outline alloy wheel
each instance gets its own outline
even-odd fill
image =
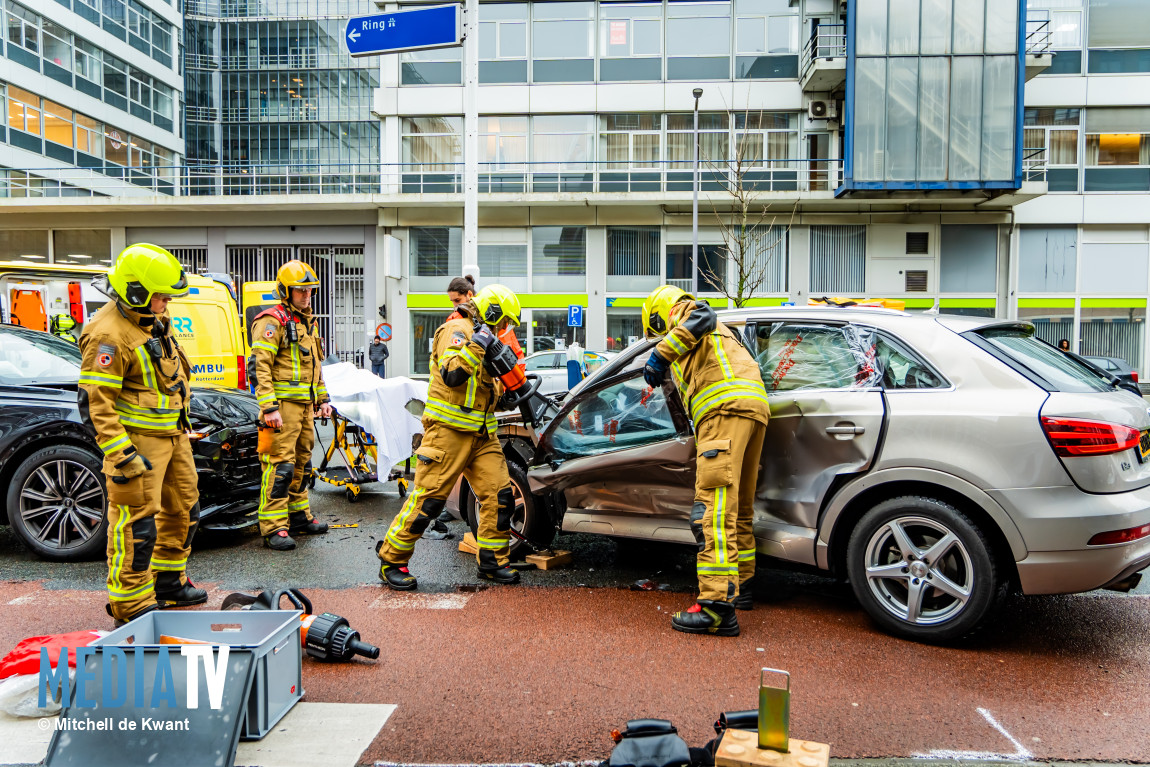
[[[99,478],[88,468],[73,460],[55,459],[40,465],[27,478],[20,489],[18,512],[27,531],[41,543],[62,550],[76,547],[88,541],[99,530],[104,514],[104,490]]]
[[[865,554],[865,572],[868,587],[878,603],[898,619],[920,626],[937,625],[951,620],[964,610],[974,590],[975,572],[970,554],[958,536],[939,521],[919,516],[905,516],[892,519],[875,531],[867,543]]]

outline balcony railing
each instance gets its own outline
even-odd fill
[[[1051,42],[1052,33],[1051,24],[1048,13],[1044,16],[1042,11],[1038,11],[1028,16],[1026,23],[1025,51],[1027,55],[1042,55],[1050,52],[1052,41]]]
[[[383,164],[375,163],[328,163],[302,159],[294,162],[209,164],[198,163],[182,166],[124,167],[113,163],[87,168],[31,168],[18,170],[77,188],[69,196],[136,196],[152,194],[214,195],[321,194],[462,194],[464,163]],[[481,194],[578,193],[690,193],[693,188],[693,172],[686,162],[670,161],[636,169],[617,162],[585,162],[479,163],[479,190]],[[759,193],[831,192],[841,184],[841,160],[811,159],[744,161],[741,170],[707,167],[700,170],[700,190],[721,196],[739,189]],[[16,187],[0,170],[0,196],[11,196]]]
[[[826,60],[846,57],[847,41],[845,24],[818,24],[804,46],[801,58],[800,80],[805,79],[807,73],[817,60]]]
[[[1048,157],[1046,147],[1037,148],[1023,148],[1023,179],[1027,182],[1042,182],[1047,180]]]

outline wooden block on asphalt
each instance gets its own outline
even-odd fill
[[[478,554],[478,547],[473,534],[468,531],[460,542],[457,549],[462,552],[474,555]]]
[[[789,742],[789,753],[783,753],[767,749],[758,749],[758,732],[732,729],[727,729],[715,755],[715,767],[828,767],[830,745],[791,738]]]
[[[535,565],[540,570],[556,569],[563,566],[568,565],[572,562],[572,556],[570,552],[558,550],[550,551],[545,551],[535,554],[529,555],[524,558],[525,562]]]

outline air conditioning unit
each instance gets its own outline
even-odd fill
[[[837,102],[833,100],[811,100],[808,105],[808,115],[811,120],[832,120],[837,119],[838,115],[837,108]]]

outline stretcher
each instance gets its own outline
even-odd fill
[[[414,436],[422,433],[420,418],[426,398],[427,383],[401,377],[381,379],[348,363],[324,365],[324,378],[333,409],[332,423],[335,433],[326,447],[317,429],[317,440],[324,454],[319,466],[312,469],[310,484],[313,488],[317,480],[343,488],[348,501],[354,503],[359,499],[363,486],[376,482],[396,481],[400,497],[406,497],[413,476],[411,461]],[[395,469],[401,462],[404,468]]]
[[[337,412],[333,412],[332,421],[335,432],[331,441],[325,448],[317,427],[316,438],[324,452],[324,457],[319,467],[312,467],[310,486],[314,487],[316,479],[344,489],[347,500],[352,503],[358,501],[363,485],[380,481],[378,471],[378,454],[376,439],[362,427],[354,423]],[[403,472],[392,468],[385,481],[396,481],[400,498],[406,497],[409,488],[411,476],[410,457],[405,462]],[[321,424],[326,425],[328,419],[322,419]]]

